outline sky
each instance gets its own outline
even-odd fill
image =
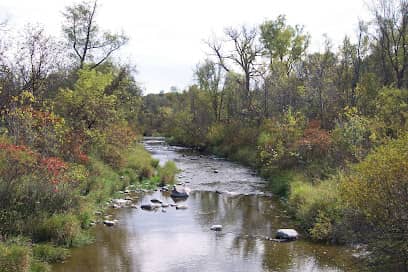
[[[286,15],[289,24],[293,25],[298,24],[303,25],[306,31],[312,35],[311,50],[316,51],[323,49],[323,35],[327,33],[336,47],[340,44],[345,35],[355,36],[359,19],[368,20],[369,16],[366,0],[199,0],[98,0],[99,7],[96,19],[101,28],[119,32],[123,30],[130,39],[129,43],[116,55],[122,62],[135,64],[138,71],[136,78],[146,93],[156,93],[162,90],[168,91],[172,85],[182,90],[194,82],[193,72],[197,64],[205,58],[209,51],[204,41],[213,36],[221,36],[225,27],[237,27],[243,24],[251,26],[256,26],[267,20],[275,19],[280,14]],[[9,28],[18,29],[27,24],[39,23],[51,34],[55,36],[61,36],[62,12],[66,6],[79,2],[74,0],[0,0],[0,21],[6,17],[9,22]]]

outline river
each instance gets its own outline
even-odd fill
[[[207,271],[211,272],[222,271],[352,271],[361,271],[351,249],[342,247],[317,244],[301,239],[294,242],[280,243],[268,240],[267,237],[273,237],[277,229],[294,227],[283,206],[278,199],[270,195],[266,190],[266,183],[251,170],[238,164],[212,156],[203,156],[184,148],[166,145],[162,138],[145,138],[144,145],[161,164],[169,160],[175,161],[181,172],[178,176],[178,180],[185,183],[193,190],[189,198],[183,204],[189,208],[181,211],[169,206],[164,213],[159,209],[154,211],[126,208],[108,211],[119,221],[115,227],[107,227],[99,224],[94,227],[96,240],[93,244],[72,250],[72,255],[65,263],[54,265],[52,271],[63,272],[135,271],[159,272],[164,271]],[[174,203],[168,195],[160,192],[141,195],[136,204],[149,203],[151,198],[157,198],[169,203]],[[223,231],[217,232],[209,230],[212,224],[223,224]]]

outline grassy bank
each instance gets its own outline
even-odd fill
[[[81,172],[84,176],[82,180],[72,188],[74,192],[70,201],[76,201],[75,205],[66,211],[54,212],[48,216],[40,213],[36,216],[32,216],[24,219],[24,224],[31,227],[26,229],[18,228],[11,225],[21,223],[21,221],[10,222],[10,231],[5,235],[0,243],[0,271],[50,271],[49,264],[65,260],[69,255],[69,248],[76,247],[92,242],[93,238],[89,233],[90,226],[99,219],[94,212],[104,210],[107,206],[107,201],[114,196],[119,196],[117,192],[122,191],[130,185],[136,189],[155,189],[159,183],[169,183],[174,181],[174,177],[177,171],[173,162],[160,167],[157,160],[152,159],[151,155],[139,144],[135,144],[122,151],[122,164],[120,168],[113,167],[102,160],[96,154],[91,156],[88,163]]]

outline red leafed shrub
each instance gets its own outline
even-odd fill
[[[67,170],[68,168],[67,164],[63,161],[60,159],[56,157],[51,157],[47,158],[42,158],[40,164],[41,168],[45,169],[46,171],[52,179],[55,184],[56,179],[60,177],[63,171]]]
[[[320,128],[320,121],[316,120],[311,120],[306,128],[303,133],[303,137],[297,142],[298,149],[301,155],[307,160],[311,160],[315,158],[321,158],[328,154],[327,153],[330,147],[331,143],[331,138],[329,132],[325,130]]]
[[[0,233],[26,233],[28,227],[23,223],[38,216],[51,215],[55,213],[64,212],[78,207],[78,198],[75,193],[76,182],[69,182],[77,179],[77,175],[69,169],[68,164],[61,159],[56,157],[44,157],[33,151],[28,147],[15,145],[5,142],[0,138]]]

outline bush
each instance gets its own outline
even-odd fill
[[[161,184],[173,184],[175,181],[175,176],[179,171],[179,170],[176,166],[176,164],[172,161],[167,161],[165,165],[162,167],[160,167],[158,173],[159,171],[160,180]]]
[[[47,244],[37,244],[33,246],[33,257],[43,262],[52,263],[60,262],[66,259],[69,255],[69,253],[67,249]]]
[[[404,134],[400,139],[390,141],[386,144],[376,149],[371,153],[361,162],[352,168],[352,173],[342,179],[341,188],[341,195],[346,201],[348,209],[354,212],[354,218],[351,218],[350,224],[354,226],[355,218],[363,217],[367,223],[367,229],[363,232],[357,230],[361,237],[368,241],[372,251],[376,258],[371,259],[387,259],[389,263],[401,264],[408,268],[408,242],[406,234],[408,233],[407,215],[408,205],[408,196],[407,192],[408,184],[408,134]]]
[[[290,185],[290,195],[288,201],[292,212],[302,228],[315,240],[334,242],[342,242],[343,238],[343,233],[339,232],[337,227],[340,223],[344,209],[340,197],[337,181],[333,178],[313,185],[314,184],[303,182],[295,182]]]
[[[58,245],[68,246],[72,246],[74,239],[81,233],[80,224],[78,220],[74,215],[70,214],[57,214],[43,221],[38,228],[35,229],[34,233],[34,237],[36,241],[49,241],[54,243]]]
[[[29,247],[17,245],[8,245],[0,244],[0,272],[28,272],[30,267],[31,257],[31,252]]]
[[[31,263],[30,272],[50,272],[51,270],[51,268],[49,264],[36,260],[33,260]]]

